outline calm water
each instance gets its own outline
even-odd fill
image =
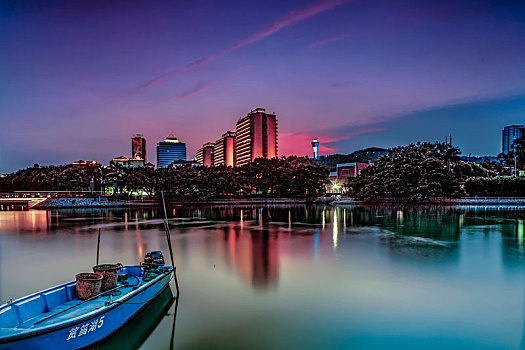
[[[168,294],[133,327],[116,335],[113,343],[144,349],[165,349],[172,341],[175,349],[247,349],[440,348],[521,348],[524,343],[525,327],[524,248],[525,212],[505,210],[381,207],[377,208],[315,206],[176,207],[169,210],[173,245],[182,295],[176,305]],[[18,212],[0,212],[0,299],[16,298],[73,279],[76,273],[90,270],[96,259],[96,239],[98,228],[102,229],[101,262],[137,263],[150,250],[163,250],[169,259],[160,213],[156,209],[118,210],[62,210]]]

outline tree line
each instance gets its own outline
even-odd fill
[[[387,154],[381,157],[371,166],[363,170],[358,177],[347,183],[346,187],[352,197],[358,200],[369,201],[389,199],[411,202],[424,202],[433,200],[437,198],[456,198],[467,195],[478,195],[484,193],[478,191],[485,186],[492,186],[492,183],[482,184],[479,179],[491,179],[497,176],[510,175],[510,170],[500,163],[487,161],[480,164],[472,162],[464,162],[459,159],[460,150],[448,144],[423,142],[389,149]],[[477,179],[477,187],[473,186],[473,179]]]
[[[162,189],[168,197],[175,198],[201,199],[248,196],[267,197],[316,197],[324,194],[328,180],[328,169],[304,157],[293,156],[272,159],[258,158],[254,162],[237,167],[218,166],[214,167],[196,166],[183,166],[154,169],[141,167],[135,168],[127,168],[119,166],[101,167],[94,164],[49,166],[43,167],[37,166],[19,171],[0,179],[0,191],[5,192],[20,190],[54,191],[59,190],[86,191],[112,188],[117,193],[128,195],[142,192],[150,196],[158,195]]]

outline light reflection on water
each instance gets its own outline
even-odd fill
[[[170,227],[182,293],[178,308],[175,348],[185,349],[208,348],[386,348],[426,347],[515,348],[521,345],[524,329],[523,251],[525,228],[525,212],[513,210],[379,207],[285,206],[238,206],[188,207],[176,206],[171,210]],[[101,262],[137,263],[147,251],[160,249],[167,252],[160,211],[153,209],[17,211],[0,213],[0,299],[16,298],[71,279],[75,273],[90,270],[96,258],[96,233],[102,228]],[[169,345],[173,318],[173,305],[169,317],[165,317],[141,346],[145,349],[165,348]]]

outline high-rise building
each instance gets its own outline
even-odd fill
[[[240,118],[236,125],[236,136],[235,140],[236,154],[236,161],[237,165],[241,166],[253,161],[258,157],[271,158],[277,157],[277,120],[275,114],[267,114],[265,108],[259,108],[252,110],[246,117]]]
[[[203,147],[198,150],[195,158],[198,163],[204,166],[213,166],[214,164],[214,144],[210,142],[203,144]]]
[[[506,154],[513,150],[512,144],[515,140],[520,138],[525,135],[524,131],[525,127],[522,125],[512,125],[510,126],[506,126],[502,131],[502,153]]]
[[[157,146],[157,168],[164,168],[169,166],[173,162],[179,160],[186,160],[186,144],[181,142],[171,133],[165,138],[165,140],[158,143]]]
[[[319,143],[317,139],[315,137],[312,141],[312,146],[313,150],[314,160],[317,160],[318,158],[318,149]]]
[[[221,138],[215,142],[214,147],[214,165],[217,166],[223,165],[230,166],[236,166],[235,138],[237,133],[229,131],[223,134]]]
[[[146,162],[146,140],[142,134],[134,134],[132,138],[132,151],[131,158],[135,158],[142,159]]]

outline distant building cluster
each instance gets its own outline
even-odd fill
[[[194,160],[187,160],[187,152],[186,143],[182,142],[171,132],[163,141],[158,142],[156,149],[157,168],[162,168],[186,165],[199,166],[241,166],[249,163],[260,157],[271,159],[278,157],[278,132],[276,115],[267,113],[264,108],[257,108],[238,120],[235,131],[227,131],[216,142],[207,142],[197,152]],[[146,167],[154,167],[153,163],[147,163],[146,140],[142,134],[134,134],[131,139],[131,157],[121,156],[113,158],[110,164],[123,166],[127,168]]]
[[[236,125],[236,131],[226,131],[215,143],[207,142],[197,151],[196,160],[199,164],[206,166],[218,166],[222,165],[231,166],[241,166],[249,163],[260,157],[269,159],[278,157],[278,132],[276,115],[267,113],[264,108],[256,108],[245,116],[239,119]]]

